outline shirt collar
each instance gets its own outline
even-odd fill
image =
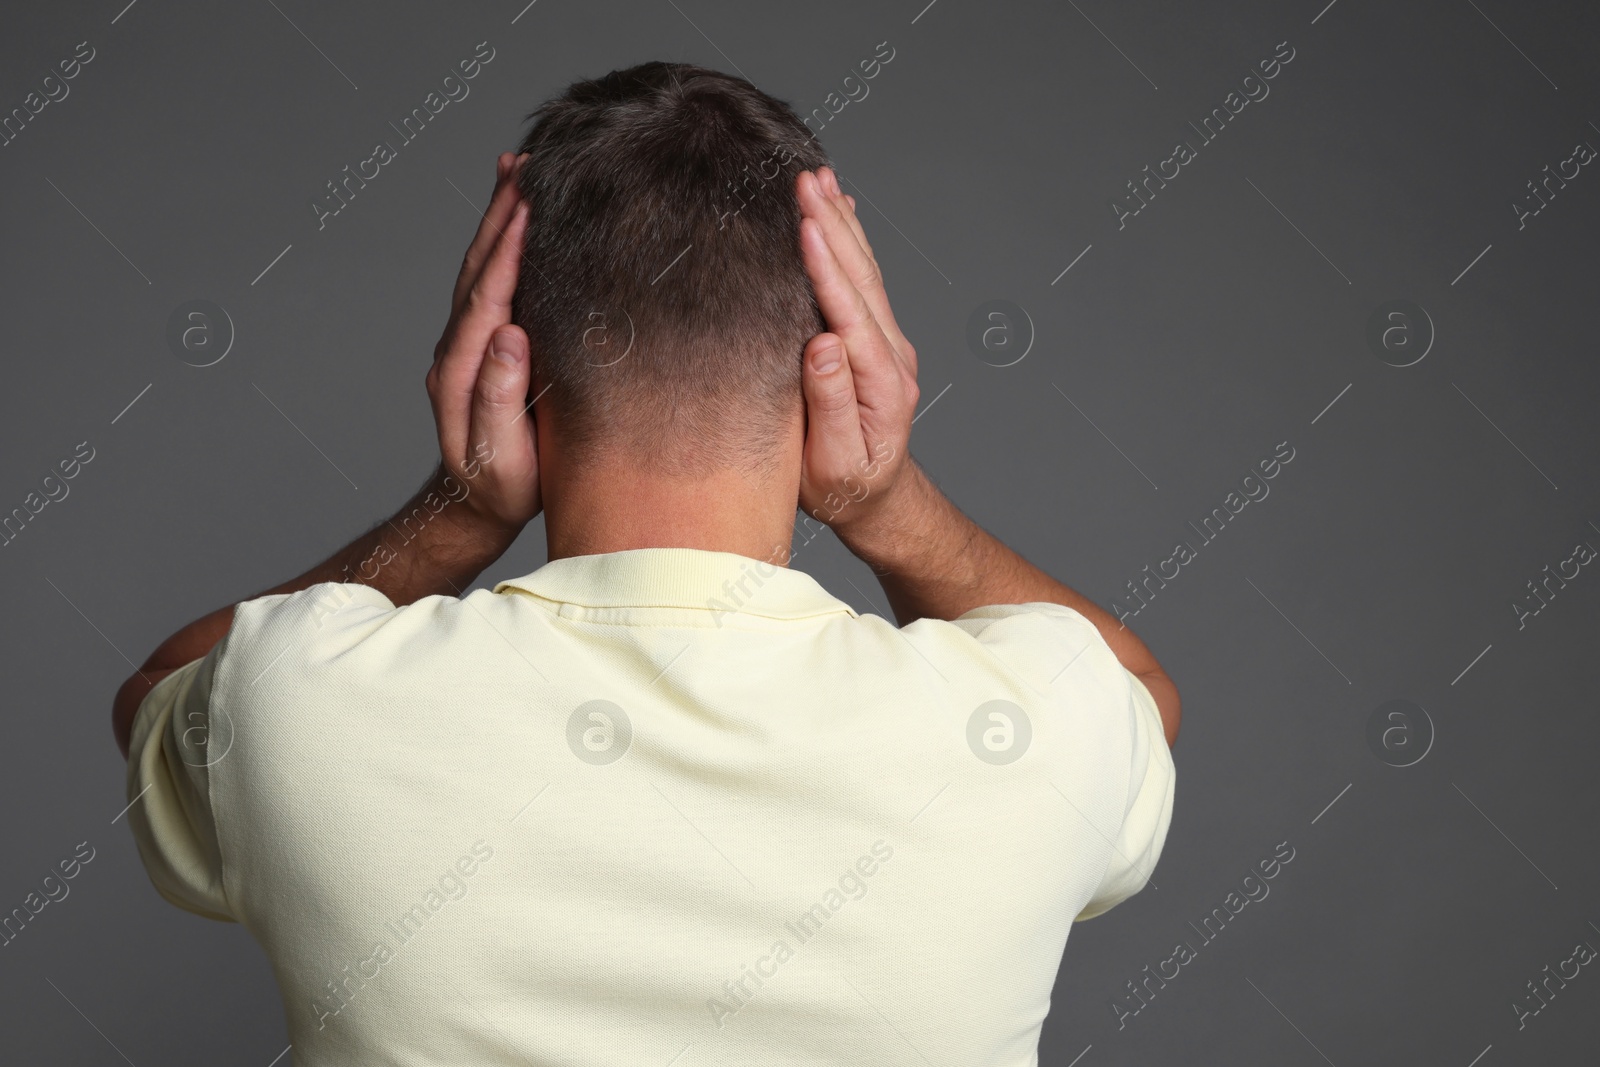
[[[590,607],[653,607],[700,608],[712,613],[740,612],[769,618],[793,620],[831,614],[856,617],[858,612],[826,591],[815,579],[805,572],[728,552],[676,547],[656,547],[568,557],[552,560],[526,576],[501,581],[492,588],[495,593],[519,592],[554,602]]]

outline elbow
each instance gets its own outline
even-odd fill
[[[139,669],[124,682],[113,699],[112,722],[114,737],[125,759],[129,756],[132,728],[138,712],[144,701],[158,683],[180,667],[154,667],[148,659],[145,665]]]
[[[154,686],[155,679],[147,672],[135,672],[120,686],[113,700],[112,713],[112,725],[114,738],[124,758],[128,758],[131,740],[131,729],[139,707]]]
[[[1155,702],[1163,727],[1163,733],[1169,748],[1174,747],[1179,731],[1181,716],[1181,700],[1176,686],[1164,672],[1157,671],[1140,677]]]

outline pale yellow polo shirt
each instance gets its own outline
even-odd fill
[[[979,608],[952,622],[924,619],[904,627],[854,611],[805,573],[718,551],[656,548],[568,558],[460,599],[435,595],[400,609],[367,585],[329,583],[239,604],[230,631],[211,653],[164,678],[140,706],[132,731],[127,817],[152,881],[166,900],[205,917],[241,922],[266,950],[282,993],[295,1066],[522,1067],[761,1065],[1031,1067],[1072,921],[1097,915],[1142,889],[1164,846],[1176,778],[1154,701],[1080,614],[1049,602]]]

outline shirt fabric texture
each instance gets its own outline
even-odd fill
[[[329,583],[240,603],[224,640],[153,687],[133,721],[127,782],[128,820],[152,883],[168,902],[211,919],[240,922],[264,948],[280,987],[295,1067],[785,1065],[1031,1067],[1071,924],[1103,913],[1144,887],[1167,838],[1176,775],[1154,700],[1080,613],[1052,602],[980,607],[950,622],[923,618],[904,627],[853,610],[806,573],[715,550],[652,548],[565,558],[466,597],[431,596],[400,608],[368,585]]]

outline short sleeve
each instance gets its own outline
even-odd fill
[[[1146,885],[1163,849],[1172,816],[1175,791],[1175,768],[1155,701],[1142,681],[1130,672],[1125,672],[1129,685],[1128,700],[1129,724],[1133,739],[1127,802],[1122,826],[1112,839],[1110,862],[1093,897],[1077,917],[1077,921],[1096,917],[1139,892]]]
[[[131,729],[127,779],[128,821],[145,869],[161,897],[178,907],[218,921],[237,921],[224,892],[217,830],[211,804],[210,777],[215,765],[226,757],[232,734],[225,712],[211,704],[214,680],[228,640],[224,638],[208,654],[166,675],[147,694],[136,713]]]
[[[224,871],[213,782],[249,756],[234,750],[235,731],[251,713],[251,703],[271,686],[254,687],[272,669],[283,673],[304,662],[304,654],[335,631],[330,622],[352,623],[395,610],[395,605],[379,591],[363,584],[327,582],[289,593],[266,595],[236,604],[229,630],[208,653],[165,676],[145,695],[131,726],[127,778],[128,821],[147,874],[162,897],[180,908],[218,921],[240,921],[239,902],[227,899]],[[242,810],[221,813],[223,827],[243,825],[261,813]]]
[[[1139,892],[1148,881],[1163,849],[1174,806],[1175,769],[1157,704],[1141,680],[1123,666],[1092,622],[1071,607],[1048,601],[975,608],[951,621],[974,637],[1012,671],[1040,692],[1067,686],[1105,710],[1112,731],[1128,739],[1129,762],[1126,795],[1119,810],[1121,821],[1115,831],[1097,830],[1110,845],[1110,860],[1091,898],[1075,919],[1079,921],[1097,916]]]

